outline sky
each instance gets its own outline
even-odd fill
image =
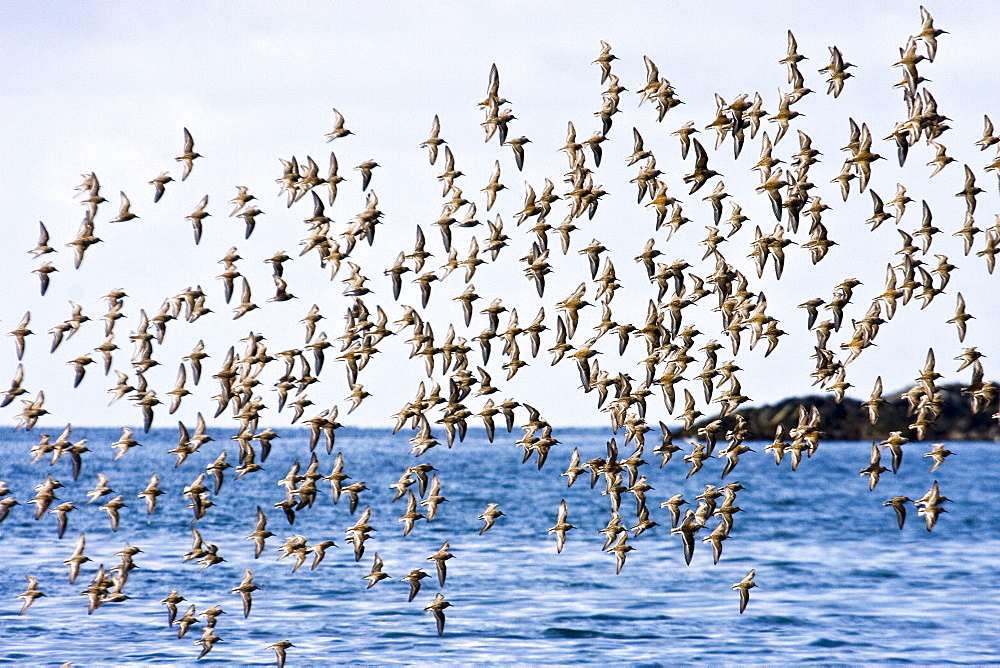
[[[204,339],[206,375],[173,417],[161,405],[155,426],[214,412],[214,373],[228,349],[251,331],[263,334],[271,354],[304,345],[302,318],[317,303],[330,340],[340,336],[350,299],[342,295],[346,264],[333,282],[313,254],[298,258],[312,208],[308,197],[288,208],[278,190],[282,159],[313,157],[324,171],[333,150],[346,180],[328,213],[337,232],[366,205],[356,164],[377,160],[371,186],[385,215],[372,247],[360,243],[350,258],[370,280],[366,305],[382,305],[392,322],[407,304],[419,307],[419,291],[406,274],[401,299],[394,303],[384,269],[412,246],[417,224],[426,232],[432,270],[447,258],[433,223],[441,215],[441,163],[431,166],[422,147],[435,114],[463,176],[457,183],[485,221],[500,213],[511,245],[472,278],[483,307],[496,297],[517,310],[523,327],[544,307],[548,327],[538,359],[521,346],[527,365],[508,383],[497,348],[486,367],[500,393],[534,405],[553,425],[608,425],[594,395],[583,393],[572,361],[550,366],[557,303],[586,281],[588,299],[596,302],[585,259],[576,252],[596,238],[609,248],[622,286],[611,304],[615,320],[641,325],[654,290],[633,258],[651,237],[667,262],[684,258],[703,279],[714,270],[699,244],[712,220],[706,196],[718,180],[691,196],[680,178],[691,170],[671,132],[693,120],[715,169],[751,221],[719,250],[744,273],[788,334],[769,357],[744,345],[736,358],[744,391],[757,405],[812,392],[813,336],[798,304],[815,297],[831,298],[835,286],[848,277],[862,281],[830,348],[850,339],[850,319],[863,317],[901,243],[893,220],[870,232],[871,198],[856,191],[843,203],[835,183],[852,118],[870,128],[878,154],[870,186],[888,202],[901,182],[914,200],[898,228],[912,232],[919,224],[921,199],[931,207],[939,233],[924,261],[933,267],[940,252],[958,266],[946,291],[922,310],[916,300],[901,309],[847,372],[850,396],[865,397],[879,375],[888,393],[911,385],[932,346],[943,382],[967,380],[951,359],[972,345],[984,353],[987,378],[1000,354],[997,278],[952,235],[964,219],[963,163],[974,169],[982,193],[975,216],[978,227],[990,227],[1000,209],[996,174],[983,171],[995,152],[978,150],[984,114],[1000,116],[996,27],[1000,9],[988,3],[925,3],[943,34],[936,60],[918,65],[951,128],[941,139],[956,161],[932,178],[932,148],[920,142],[900,169],[893,144],[882,140],[907,113],[900,90],[899,48],[922,26],[917,3],[631,3],[610,9],[606,3],[296,3],[294,11],[279,12],[273,3],[4,3],[0,25],[4,128],[0,131],[6,288],[0,295],[0,327],[12,331],[27,310],[33,315],[24,363],[26,397],[43,390],[49,412],[40,425],[136,425],[141,414],[126,400],[107,408],[112,379],[95,363],[75,390],[70,361],[103,341],[104,293],[121,286],[128,294],[116,332],[116,368],[129,372],[129,336],[143,308],[151,316],[166,298],[201,284],[213,313],[192,324],[172,322],[147,379],[162,399],[172,387],[180,359]],[[715,99],[760,92],[770,113],[776,112],[779,89],[789,89],[783,64],[788,29],[796,35],[809,94],[794,108],[802,113],[773,154],[788,163],[801,128],[823,154],[810,174],[829,210],[823,219],[837,245],[816,267],[800,247],[790,245],[784,275],[757,277],[748,255],[755,225],[769,232],[776,222],[751,168],[758,158],[760,134],[734,159],[729,144],[712,151]],[[534,234],[514,223],[529,182],[539,193],[547,177],[564,193],[566,126],[572,120],[581,141],[599,128],[601,39],[613,47],[612,69],[626,88],[599,169],[587,160],[607,194],[593,219],[579,219],[566,256],[552,236],[551,273],[542,299],[521,271]],[[385,427],[426,377],[421,359],[408,359],[408,331],[386,340],[359,380],[372,395],[343,423]],[[654,214],[636,201],[635,166],[626,166],[635,126],[691,221],[671,238],[654,230]],[[499,69],[501,94],[516,117],[509,132],[530,138],[523,172],[517,171],[510,148],[484,140],[482,101],[492,63]],[[424,316],[441,342],[450,324],[469,340],[487,326],[480,313],[466,329],[455,298],[466,286],[460,269],[434,287]],[[106,202],[96,217],[98,243],[75,271],[68,244],[84,216],[74,188],[90,172],[97,173]],[[235,322],[222,296],[219,261],[233,245],[260,309]],[[658,123],[651,105],[639,105],[635,91],[645,83],[644,55],[653,60],[683,102]],[[348,389],[342,365],[329,358],[305,416],[337,404],[346,414]],[[643,342],[635,339],[623,358],[612,335],[599,341],[601,368],[642,378]],[[733,358],[710,297],[684,313],[701,331],[695,350],[713,337],[725,345],[719,361]],[[828,96],[821,68],[835,44],[855,66],[840,98]],[[244,240],[242,220],[227,217],[238,185],[248,186],[263,211],[252,238]],[[274,288],[265,259],[281,249],[293,256],[284,269],[292,301],[267,304]],[[70,316],[72,299],[93,319],[50,355],[50,329]],[[262,377],[258,392],[272,407],[264,415],[278,427],[291,418],[274,407],[278,361]],[[187,181],[179,182],[183,127],[191,130],[201,157]],[[207,193],[211,215],[197,247],[185,218]],[[963,344],[949,323],[960,291],[974,316]],[[488,215],[481,191],[498,159],[505,186]],[[39,220],[46,224],[57,252],[35,261],[27,252],[37,243]],[[0,379],[12,377],[18,364],[10,338],[0,341]],[[45,298],[32,271],[45,259],[58,267]],[[599,307],[588,307],[572,343],[582,344],[600,317]],[[150,180],[164,170],[177,179],[155,205]],[[138,219],[113,225],[121,191],[128,195]],[[353,135],[326,143],[337,108]],[[455,231],[455,245],[463,256],[472,236],[486,237],[481,227]],[[669,419],[657,392],[651,398],[650,420]],[[2,423],[15,425],[20,400],[0,411]],[[556,201],[549,222],[561,224],[567,205]],[[687,383],[702,409],[700,384]],[[807,241],[807,224],[789,239]],[[482,362],[477,350],[470,355],[471,369]],[[702,367],[699,352],[688,377]],[[484,399],[468,400],[475,413]],[[234,424],[226,413],[215,424]]]

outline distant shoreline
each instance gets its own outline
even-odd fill
[[[771,440],[779,423],[784,426],[786,435],[798,422],[797,409],[799,405],[809,408],[815,405],[822,418],[820,429],[825,440],[849,441],[881,441],[892,431],[899,431],[912,440],[918,440],[915,433],[909,426],[916,418],[908,413],[909,403],[896,392],[885,394],[886,403],[881,406],[878,421],[872,426],[861,401],[845,397],[838,405],[832,395],[816,395],[788,398],[774,404],[738,410],[723,420],[724,427],[728,427],[735,422],[735,416],[740,415],[746,420],[749,433],[748,440]],[[996,411],[996,404],[977,414],[972,413],[968,398],[961,393],[961,384],[939,386],[944,408],[937,420],[927,428],[923,441],[1000,441],[1000,421],[992,417]],[[708,419],[700,422],[684,435],[695,436],[698,429],[712,420]]]

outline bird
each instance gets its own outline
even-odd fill
[[[424,608],[424,612],[431,612],[434,616],[436,621],[438,636],[443,635],[445,624],[445,617],[444,610],[453,604],[445,600],[443,594],[438,592],[431,604]]]
[[[283,640],[267,646],[264,648],[274,650],[277,660],[277,668],[284,668],[287,649],[294,646],[289,640]]]
[[[928,142],[935,148],[935,157],[927,163],[927,166],[933,166],[935,169],[931,174],[931,178],[936,175],[949,164],[956,160],[946,154],[946,147],[938,142],[931,140]]]
[[[205,628],[214,629],[219,616],[226,614],[225,610],[216,605],[214,605],[203,612],[198,617],[205,617]]]
[[[869,475],[869,490],[873,490],[878,483],[880,478],[880,474],[890,470],[880,464],[881,452],[878,443],[873,443],[871,451],[871,460],[869,466],[860,471],[861,476]]]
[[[751,569],[747,575],[739,582],[731,586],[735,590],[739,590],[740,594],[740,614],[743,614],[746,608],[750,598],[750,589],[758,585],[754,582],[755,574],[755,569]]]
[[[379,166],[378,163],[373,160],[367,160],[354,168],[362,173],[362,191],[367,191],[372,177],[372,170]]]
[[[955,315],[945,322],[956,325],[958,332],[959,341],[964,342],[967,328],[966,324],[968,320],[974,318],[971,314],[967,313],[965,309],[966,305],[965,300],[960,291],[957,295]]]
[[[193,229],[195,244],[199,245],[203,232],[203,219],[212,215],[205,210],[209,201],[209,195],[205,195],[199,202],[194,211],[185,218],[191,221]]]
[[[15,341],[16,354],[18,360],[22,360],[25,349],[25,337],[34,333],[28,328],[31,318],[31,312],[27,311],[15,329],[7,334],[13,337]]]
[[[447,143],[439,137],[440,131],[440,121],[438,115],[434,115],[432,126],[429,138],[419,146],[428,149],[430,165],[434,165],[437,161],[439,145]]]
[[[947,511],[939,505],[939,501],[944,499],[936,500],[932,499],[927,501],[916,501],[915,503],[919,504],[918,515],[924,516],[925,522],[925,527],[928,532],[932,531],[936,523],[939,514]]]
[[[899,528],[903,530],[906,514],[906,504],[911,502],[913,500],[902,495],[896,496],[882,504],[884,507],[891,506],[895,512]]]
[[[238,307],[233,310],[236,314],[233,318],[234,320],[242,317],[248,313],[258,308],[258,306],[251,301],[251,290],[247,280],[244,276],[242,283],[241,292],[241,301]]]
[[[711,543],[713,548],[713,563],[716,565],[721,557],[723,541],[729,539],[729,527],[725,521],[720,521],[709,535],[703,538],[703,542]]]
[[[167,172],[161,172],[158,176],[148,183],[154,186],[154,203],[159,202],[165,192],[165,185],[174,180]],[[127,212],[126,204],[129,202],[122,192],[123,206],[123,211]],[[122,215],[120,211],[119,218]]]
[[[952,501],[941,494],[938,481],[934,480],[931,489],[920,499],[914,500],[914,504],[918,506],[918,515],[924,516],[926,528],[928,532],[932,530],[936,523],[938,517],[941,513],[947,511],[939,504]]]
[[[690,565],[690,563],[695,545],[694,538],[697,532],[704,528],[704,524],[699,522],[696,517],[694,511],[688,509],[679,525],[671,529],[671,535],[680,535],[682,539],[684,550],[684,558],[687,565]]]
[[[598,64],[601,69],[601,84],[605,83],[611,75],[611,62],[617,58],[611,52],[611,46],[606,42],[602,40],[601,43],[602,50],[597,59],[591,62],[594,64]]]
[[[853,76],[845,70],[853,65],[844,61],[843,56],[838,47],[832,46],[827,48],[829,48],[831,60],[829,65],[819,70],[820,73],[826,72],[829,77],[827,81],[829,82],[828,94],[832,94],[836,99],[842,93],[845,79]]]
[[[240,585],[232,589],[232,593],[238,593],[241,597],[243,605],[244,618],[248,618],[252,605],[252,593],[261,587],[253,583],[253,572],[249,569],[245,569],[243,579]]]
[[[432,521],[437,512],[438,506],[442,503],[447,502],[447,499],[440,494],[441,490],[441,483],[437,473],[433,475],[429,491],[426,498],[420,502],[420,506],[426,506],[428,510],[426,518],[428,522]]]
[[[586,469],[580,466],[581,459],[579,451],[579,448],[574,448],[569,466],[566,471],[559,475],[567,477],[567,485],[568,487],[573,485],[579,475],[585,473]]]
[[[361,579],[368,580],[369,583],[367,587],[369,589],[380,581],[389,577],[391,577],[382,570],[383,563],[378,553],[376,553],[375,558],[371,572],[367,575],[362,577]]]
[[[678,493],[673,495],[671,498],[663,502],[660,507],[664,507],[669,510],[671,517],[671,528],[676,528],[680,519],[680,506],[689,503],[683,498],[682,494]]]
[[[644,141],[638,129],[634,127],[633,130],[633,153],[626,158],[626,162],[629,167],[645,159],[652,157],[652,153],[644,149]]]
[[[28,583],[28,588],[16,597],[24,599],[24,603],[18,615],[24,615],[30,606],[39,598],[45,596],[44,592],[40,591],[37,587],[39,582],[34,576],[26,575]],[[440,625],[443,627],[443,620]]]
[[[635,549],[633,546],[627,545],[628,531],[627,530],[619,532],[616,542],[607,550],[614,553],[616,558],[616,574],[619,574],[624,566],[627,557],[627,553]]]
[[[483,534],[493,526],[497,518],[505,514],[497,508],[499,504],[495,503],[489,503],[487,509],[480,515],[476,518],[484,521],[484,525],[480,530],[479,535]]]
[[[183,152],[174,159],[184,165],[184,169],[181,181],[185,181],[192,171],[194,160],[202,156],[198,153],[194,151],[194,140],[189,130],[185,127],[183,130],[184,136],[184,145]]]
[[[206,626],[203,630],[203,634],[201,638],[193,643],[202,646],[202,650],[199,654],[198,659],[202,658],[209,653],[216,643],[217,643],[222,639],[214,633],[214,626]]]
[[[994,126],[989,116],[984,115],[984,129],[982,138],[976,141],[975,145],[979,146],[980,150],[984,150],[999,143],[1000,143],[1000,138],[994,136]]]
[[[333,109],[334,117],[334,129],[330,132],[326,134],[327,140],[329,142],[352,134],[352,132],[344,127],[345,120],[342,114],[335,108]]]
[[[131,204],[128,197],[126,196],[124,192],[120,192],[121,204],[118,215],[114,218],[108,221],[109,223],[126,222],[138,218],[138,216],[130,211]]]
[[[869,399],[861,404],[861,408],[865,409],[868,412],[870,424],[875,425],[879,418],[879,411],[882,405],[886,403],[886,400],[882,398],[882,380],[880,375],[876,379],[874,387]]]
[[[187,599],[179,594],[178,590],[171,590],[167,597],[160,601],[160,603],[167,606],[168,616],[168,626],[173,626],[175,622],[177,614],[177,604]]]
[[[145,499],[147,511],[147,515],[152,515],[156,508],[158,496],[165,494],[159,487],[159,474],[154,472],[151,476],[146,488],[136,496]]]
[[[445,146],[444,156],[445,162],[445,170],[437,178],[443,182],[443,189],[442,196],[446,196],[449,191],[454,185],[454,181],[459,177],[464,175],[462,172],[457,170],[455,166],[455,157],[449,146]]]
[[[45,262],[41,266],[31,272],[38,275],[40,280],[40,293],[43,297],[49,288],[50,282],[50,274],[59,270],[49,262]],[[78,257],[82,260],[82,252]]]
[[[4,407],[8,405],[17,397],[27,393],[27,390],[22,387],[24,376],[23,364],[19,364],[16,370],[9,389],[3,392],[4,399],[0,403],[0,407]]]
[[[82,564],[92,560],[83,554],[86,546],[86,533],[81,533],[77,541],[74,551],[70,557],[62,562],[69,566],[69,583],[74,584],[79,574]]]
[[[368,489],[364,482],[357,482],[350,485],[341,487],[342,493],[347,493],[349,500],[349,508],[350,514],[354,514],[358,504],[360,491],[361,492]]]
[[[499,160],[496,160],[489,183],[480,191],[487,193],[487,211],[490,211],[495,204],[497,192],[507,188],[499,181],[501,170]]]
[[[419,592],[421,585],[420,580],[429,576],[426,572],[420,569],[414,569],[406,576],[400,579],[402,581],[410,583],[410,590],[408,602],[411,602]]]
[[[249,202],[256,199],[256,197],[249,193],[249,188],[245,186],[236,186],[238,191],[237,196],[228,202],[235,204],[235,208],[229,215],[229,217],[233,217],[243,209],[246,205]]]
[[[929,472],[933,472],[939,468],[944,462],[947,457],[956,453],[946,449],[944,442],[931,445],[932,449],[930,452],[924,454],[923,456],[932,458],[933,462]]]
[[[412,530],[415,524],[418,519],[426,519],[425,515],[417,510],[418,501],[412,490],[407,491],[408,497],[406,513],[398,520],[404,523],[404,536],[408,535]]]
[[[779,130],[773,141],[776,146],[787,132],[789,127],[789,121],[803,115],[799,112],[791,109],[793,101],[790,95],[779,89],[779,110],[775,115],[768,118],[768,122],[776,122],[779,126]]]
[[[566,532],[574,528],[574,525],[568,523],[567,518],[568,511],[565,499],[563,499],[560,504],[557,515],[556,525],[549,529],[547,533],[555,533],[556,537],[557,554],[561,552],[565,544],[566,536]]]
[[[444,586],[447,574],[446,562],[454,557],[450,552],[450,541],[445,541],[439,550],[427,558],[427,560],[435,562],[436,570],[440,586]]]
[[[691,183],[692,185],[690,192],[692,194],[702,187],[711,178],[720,174],[716,171],[708,168],[708,157],[704,148],[698,140],[694,139],[692,142],[695,153],[695,165],[693,173],[683,176],[684,183]]]
[[[183,616],[182,616],[174,622],[178,627],[178,639],[183,638],[186,634],[190,627],[198,621],[198,617],[196,615],[196,606],[192,603]]]
[[[58,523],[58,528],[57,532],[58,538],[62,539],[68,524],[68,514],[76,508],[75,504],[70,501],[59,505],[48,512],[57,515]]]
[[[694,121],[689,121],[679,129],[671,133],[672,137],[675,135],[679,137],[680,143],[681,159],[687,159],[691,144],[691,135],[699,131],[694,126]]]
[[[118,530],[120,519],[119,510],[127,505],[123,501],[123,495],[119,494],[114,498],[103,505],[99,507],[108,513],[110,520],[110,525],[113,532],[117,532]]]
[[[28,251],[34,258],[36,258],[49,253],[55,252],[55,249],[49,245],[49,234],[44,222],[39,221],[40,230],[38,243],[35,248]]]
[[[521,136],[513,138],[508,138],[503,144],[511,147],[515,160],[515,164],[519,171],[523,171],[525,156],[525,152],[524,145],[531,142],[531,140],[525,136]]]
[[[927,59],[932,62],[934,61],[937,49],[937,38],[942,34],[947,34],[947,31],[934,28],[933,23],[933,18],[924,6],[920,6],[920,11],[922,23],[921,32],[916,35],[916,39],[920,39],[925,43],[927,50]]]
[[[242,209],[244,210],[237,216],[244,220],[245,226],[245,239],[249,239],[255,229],[256,221],[256,217],[264,213],[261,209],[253,206]]]

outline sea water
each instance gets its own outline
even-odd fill
[[[886,472],[873,492],[858,471],[868,465],[871,443],[826,442],[793,473],[787,460],[777,467],[762,443],[753,443],[732,474],[720,481],[723,462],[712,458],[689,480],[682,450],[662,469],[648,442],[641,471],[655,489],[646,493],[652,519],[660,524],[628,542],[634,548],[618,576],[613,555],[601,551],[611,500],[583,474],[570,489],[561,473],[576,446],[585,460],[605,456],[608,430],[556,429],[557,445],[540,471],[501,427],[493,444],[477,429],[450,449],[443,443],[414,460],[405,433],[341,428],[332,455],[319,445],[320,473],[329,474],[336,452],[344,452],[346,474],[368,486],[353,517],[345,495],[336,506],[325,481],[315,506],[298,512],[293,526],[274,505],[286,497],[278,483],[296,459],[309,466],[308,430],[283,429],[263,470],[234,481],[232,468],[206,516],[194,525],[226,561],[207,568],[181,558],[192,546],[192,511],[181,491],[225,448],[234,467],[239,449],[225,430],[209,430],[215,439],[174,469],[176,432],[162,428],[137,436],[142,445],[111,461],[120,430],[79,428],[71,437],[89,439],[80,478],[73,482],[68,457],[28,464],[38,433],[2,431],[0,475],[20,502],[0,526],[0,662],[15,664],[127,665],[274,664],[270,643],[289,639],[288,665],[433,663],[530,664],[602,663],[646,665],[709,664],[998,664],[996,619],[1000,618],[1000,488],[995,443],[948,443],[955,454],[931,475],[927,444],[907,444],[900,473]],[[681,492],[693,507],[705,484],[741,483],[733,529],[717,566],[700,533],[690,566],[661,501]],[[446,499],[432,522],[418,521],[410,536],[402,536],[405,498],[393,505],[391,488],[407,466],[424,461],[436,467]],[[160,601],[174,588],[200,611],[217,604],[225,610],[214,631],[222,640],[199,662],[201,623],[179,640]],[[112,569],[126,543],[142,548],[124,591],[131,599],[103,605],[89,616],[84,594],[100,564]],[[950,502],[931,533],[911,504],[903,530],[884,501],[899,494],[919,499],[936,479]],[[58,540],[54,514],[34,521],[33,490],[49,473],[63,483],[56,502],[75,501],[65,536]],[[293,574],[293,559],[278,560],[278,546],[294,534],[336,542],[317,569],[311,571],[312,556]],[[128,505],[114,534],[100,503],[85,503],[100,471]],[[344,531],[371,505],[373,533],[358,563]],[[87,533],[87,562],[72,586],[65,564],[81,531]],[[266,511],[271,537],[261,558],[254,560],[252,540],[258,505]],[[550,534],[562,498],[568,503],[571,530],[560,555]],[[423,610],[440,590],[451,604],[443,637],[438,636],[432,615]],[[151,517],[138,497],[154,470],[165,493]],[[237,587],[249,567],[258,586],[249,618],[244,619]],[[757,585],[742,616],[732,585],[755,568]],[[450,540],[447,582],[440,588],[429,555]],[[19,617],[27,574],[37,577],[44,596]],[[430,573],[413,603],[402,577],[417,567]],[[492,501],[506,514],[483,536],[477,518]],[[376,552],[391,578],[365,589]],[[636,524],[634,497],[622,495],[623,525]]]

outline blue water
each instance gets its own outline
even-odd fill
[[[996,621],[1000,613],[1000,498],[996,478],[996,444],[949,443],[957,454],[931,475],[923,444],[909,445],[899,475],[885,474],[873,493],[858,472],[868,461],[870,443],[826,443],[794,473],[755,443],[728,479],[743,483],[732,533],[717,566],[700,533],[692,564],[685,566],[679,537],[669,535],[669,514],[659,503],[679,491],[692,503],[705,484],[720,484],[721,461],[711,460],[690,480],[680,452],[661,470],[647,446],[648,505],[658,525],[634,540],[623,572],[615,576],[615,558],[601,551],[610,502],[582,476],[570,489],[559,475],[577,446],[585,460],[603,455],[609,432],[563,429],[544,469],[521,463],[521,451],[502,429],[492,446],[478,430],[449,450],[442,444],[420,458],[438,468],[447,501],[430,524],[420,520],[408,538],[401,535],[405,501],[392,504],[390,486],[413,460],[405,433],[340,429],[335,450],[344,452],[346,474],[367,484],[359,510],[371,504],[374,534],[357,564],[343,531],[354,523],[345,499],[335,506],[325,481],[315,507],[299,512],[293,527],[273,505],[285,496],[276,484],[297,457],[308,465],[307,432],[284,429],[262,471],[234,481],[232,469],[209,514],[195,525],[226,561],[206,569],[180,558],[190,547],[191,510],[180,492],[225,448],[235,466],[237,447],[223,431],[178,469],[173,468],[175,431],[155,430],[117,462],[110,461],[120,430],[76,429],[72,437],[90,439],[80,479],[73,482],[69,461],[26,463],[38,435],[3,431],[0,473],[21,503],[0,526],[0,662],[19,664],[195,664],[200,623],[179,641],[159,601],[175,588],[200,611],[216,604],[224,609],[215,631],[223,640],[199,663],[274,664],[274,654],[264,646],[288,638],[288,665],[425,663],[809,664],[998,664]],[[126,541],[142,549],[124,591],[130,600],[105,604],[88,617],[84,590],[101,562],[110,570]],[[935,479],[952,501],[931,533],[911,506],[903,531],[883,501],[900,493],[918,499]],[[65,485],[56,496],[77,503],[64,539],[57,539],[55,515],[33,521],[32,490],[50,473]],[[292,572],[292,560],[276,561],[278,545],[293,534],[337,541],[317,570]],[[118,533],[111,533],[106,513],[85,501],[101,471],[127,503]],[[252,531],[258,504],[268,512],[268,529],[276,534],[258,561],[246,536]],[[564,497],[574,526],[560,555],[547,532]],[[241,581],[244,568],[252,568],[258,586],[249,620],[243,618],[239,596],[229,591]],[[64,563],[82,530],[86,532],[88,562],[72,586]],[[151,517],[137,496],[155,469],[165,494]],[[452,543],[447,583],[439,588],[429,556],[447,539]],[[758,585],[743,616],[731,586],[753,567]],[[450,603],[444,637],[438,637],[432,615],[423,611],[439,590]],[[27,574],[35,575],[45,596],[18,617]],[[402,577],[416,567],[432,574],[411,604]],[[484,536],[478,516],[493,501],[506,513]],[[391,578],[364,589],[376,551]],[[622,515],[630,526],[635,521],[631,494],[623,496]],[[320,472],[329,473],[334,458],[323,451]]]

